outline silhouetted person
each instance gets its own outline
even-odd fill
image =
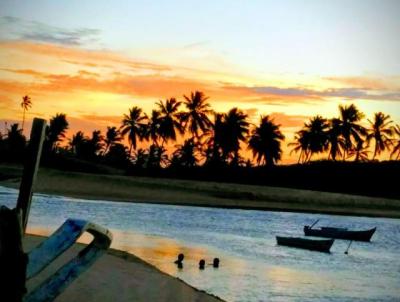
[[[202,258],[199,262],[199,269],[202,270],[205,268],[205,260],[203,259]]]
[[[178,259],[173,263],[177,264],[178,268],[183,268],[183,264],[184,254],[180,253],[178,256]]]
[[[213,261],[213,266],[214,268],[218,268],[219,266],[219,262],[220,262],[219,258],[214,258]]]

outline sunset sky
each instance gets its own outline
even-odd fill
[[[210,97],[210,102],[215,110],[223,113],[235,106],[247,112],[252,122],[258,122],[260,115],[273,115],[286,136],[285,148],[307,118],[317,114],[330,118],[338,115],[338,105],[353,103],[371,119],[374,112],[382,111],[390,115],[394,123],[400,123],[400,1],[127,1],[15,1],[1,0],[0,6],[0,132],[4,132],[4,121],[21,121],[22,113],[20,106],[21,96],[28,94],[34,103],[27,116],[28,121],[37,116],[47,119],[59,112],[66,112],[72,132],[83,130],[88,134],[95,129],[103,130],[110,125],[119,126],[123,114],[134,105],[140,106],[149,114],[157,100],[173,97],[180,99],[194,90],[200,90]],[[285,151],[283,162],[292,162],[296,159]]]

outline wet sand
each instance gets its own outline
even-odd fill
[[[206,302],[223,301],[217,297],[210,295],[191,286],[179,279],[168,275],[162,272],[153,266],[131,254],[121,251],[110,249],[107,253],[100,258],[85,272],[78,277],[55,301],[59,302],[68,301],[102,302],[129,301],[160,301],[202,301]],[[48,276],[55,272],[57,268],[76,255],[76,253],[85,246],[82,244],[76,244],[56,260],[38,276],[29,281],[27,285],[29,290],[35,287]],[[27,252],[41,242],[45,237],[33,235],[28,235],[24,240],[24,247]]]

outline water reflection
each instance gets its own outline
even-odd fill
[[[178,254],[183,253],[185,256],[183,263],[183,269],[191,269],[195,267],[199,259],[212,259],[213,255],[210,255],[207,249],[194,246],[187,246],[172,239],[155,236],[150,236],[131,232],[112,230],[114,237],[114,241],[113,248],[124,250],[137,256],[156,266],[161,270],[169,274],[174,275],[179,272],[175,263]]]
[[[166,273],[176,276],[194,286],[219,296],[229,301],[284,301],[396,301],[400,300],[400,261],[398,261],[398,252],[400,248],[400,221],[393,219],[378,219],[362,217],[349,217],[326,215],[201,208],[174,206],[135,204],[101,201],[92,201],[44,195],[34,195],[28,230],[37,234],[48,235],[61,225],[67,218],[72,217],[91,220],[112,230],[114,237],[112,247],[130,252],[153,264]],[[371,243],[353,243],[348,256],[344,254],[348,242],[337,240],[331,250],[332,254],[326,254],[276,246],[275,235],[302,236],[302,225],[313,223],[318,217],[328,226],[344,226],[357,229],[364,229],[377,226],[378,229]],[[16,191],[0,187],[0,203],[13,207],[16,200]],[[198,269],[199,259],[205,259],[210,264],[215,256],[221,259],[220,268],[216,269],[209,265],[203,271]],[[184,268],[179,270],[174,262],[179,253],[185,253]],[[88,242],[89,238],[82,237],[81,241]]]

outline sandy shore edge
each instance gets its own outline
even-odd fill
[[[161,271],[156,267],[133,255],[124,251],[113,249],[109,249],[96,263],[74,281],[55,301],[59,302],[68,301],[84,301],[91,302],[108,301],[112,302],[119,301],[194,301],[214,302],[223,300],[216,296],[194,287],[180,279],[169,275]],[[68,250],[46,269],[37,277],[27,283],[28,290],[32,289],[50,275],[54,273],[58,267],[65,263],[79,252],[86,245],[81,243],[76,243],[73,247]],[[47,237],[33,234],[28,234],[24,239],[24,248],[28,252]]]

